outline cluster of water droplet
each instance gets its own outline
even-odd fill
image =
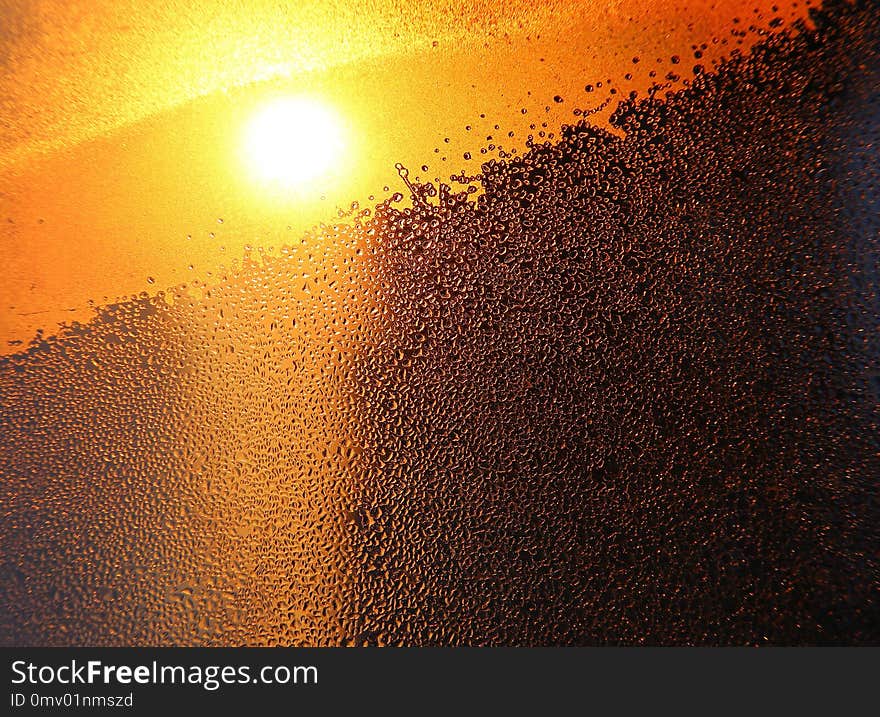
[[[828,4],[806,25],[775,35],[669,96],[623,100],[612,118],[622,137],[580,122],[518,158],[484,163],[475,192],[405,180],[413,205],[397,209],[398,195],[344,225],[324,228],[277,255],[251,256],[222,282],[106,307],[96,320],[0,362],[2,556],[0,638],[4,644],[491,644],[876,642],[878,638],[878,337],[878,105],[880,14],[869,2]]]

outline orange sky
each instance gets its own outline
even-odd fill
[[[694,63],[692,45],[707,42],[703,64],[737,46],[730,34],[733,17],[765,27],[774,16],[772,0],[663,2],[621,0],[539,3],[525,0],[430,2],[302,2],[281,11],[277,2],[153,3],[92,0],[88,2],[0,0],[0,270],[0,352],[18,351],[39,329],[55,334],[59,323],[90,318],[89,300],[100,304],[144,291],[153,292],[197,278],[209,282],[240,256],[247,245],[270,247],[293,242],[306,227],[335,218],[340,207],[403,188],[393,166],[400,161],[415,175],[434,179],[460,171],[477,172],[488,142],[522,150],[531,123],[547,122],[548,132],[573,119],[572,109],[595,107],[608,87],[587,95],[583,84],[612,79],[622,92],[646,87],[649,70],[688,72]],[[305,191],[284,197],[270,196],[249,181],[240,158],[241,133],[250,116],[271,96],[302,93],[334,107],[352,136],[345,162]],[[784,3],[783,19],[803,15],[806,6]],[[671,55],[681,55],[680,65],[669,64]]]

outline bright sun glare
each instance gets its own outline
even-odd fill
[[[247,160],[258,179],[281,188],[297,188],[329,171],[338,159],[343,149],[343,132],[338,118],[331,109],[314,100],[300,97],[288,97],[273,101],[259,110],[247,126],[245,140],[245,151]]]

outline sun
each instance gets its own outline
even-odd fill
[[[331,170],[338,161],[344,147],[344,133],[338,115],[329,107],[313,99],[304,97],[284,97],[273,100],[258,110],[247,125],[244,140],[245,157],[255,177],[259,180],[280,189],[299,189]]]

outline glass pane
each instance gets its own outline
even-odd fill
[[[338,2],[154,3],[3,0],[0,4],[0,428],[0,642],[9,645],[455,645],[877,643],[878,520],[878,114],[880,15],[874,2],[605,1]]]

